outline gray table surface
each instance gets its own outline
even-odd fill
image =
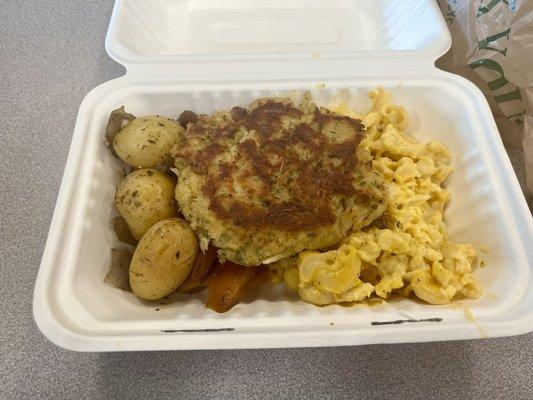
[[[112,6],[112,1],[81,0],[11,1],[2,0],[0,4],[0,330],[0,399],[29,398],[57,399],[142,398],[289,398],[293,399],[326,398],[434,399],[455,398],[480,399],[533,399],[533,334],[509,338],[458,342],[278,350],[110,353],[106,354],[87,354],[65,351],[48,342],[39,332],[32,318],[32,292],[60,184],[78,108],[85,94],[98,84],[123,74],[124,70],[106,55],[103,44]],[[520,150],[508,149],[519,179],[524,183],[524,172]]]

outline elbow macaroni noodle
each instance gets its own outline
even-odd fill
[[[362,230],[352,233],[337,249],[325,252],[307,251],[301,253],[292,265],[285,260],[282,267],[286,284],[298,291],[303,300],[320,305],[342,302],[363,301],[373,294],[385,299],[394,293],[407,297],[412,294],[430,304],[447,304],[458,294],[472,299],[479,297],[483,292],[472,275],[476,252],[472,245],[455,243],[448,239],[443,217],[444,208],[451,194],[441,186],[452,171],[450,154],[446,147],[438,142],[422,144],[407,136],[404,132],[408,124],[408,117],[403,107],[392,103],[391,94],[380,89],[368,93],[372,103],[370,111],[361,117],[342,104],[334,108],[337,112],[362,119],[367,128],[367,135],[357,150],[360,158],[372,162],[374,169],[387,180],[389,193],[389,202],[386,210],[381,218]]]

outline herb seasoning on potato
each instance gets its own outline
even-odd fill
[[[184,130],[179,124],[167,118],[159,116],[147,116],[134,119],[116,133],[113,140],[113,149],[122,161],[136,168],[152,168],[166,163],[169,160],[171,148],[180,140]]]
[[[175,205],[174,194],[175,180],[167,174],[155,169],[139,169],[129,174],[120,184],[117,189],[115,197],[115,204],[117,209],[125,221],[135,239],[140,240],[147,230],[157,222],[163,219],[177,216],[177,209]]]
[[[189,275],[198,252],[198,243],[197,236],[186,221],[176,218],[161,220],[150,228],[142,238],[137,246],[130,265],[129,273],[130,285],[133,292],[137,297],[148,300],[155,300],[163,298],[176,290],[185,280]]]

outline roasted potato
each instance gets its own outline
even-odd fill
[[[126,125],[116,133],[113,139],[113,149],[122,161],[136,168],[152,168],[166,163],[170,156],[170,151],[175,144],[180,140],[184,131],[180,124],[164,117],[158,116],[145,116],[133,120]]]
[[[177,289],[185,280],[190,273],[199,248],[197,237],[186,221],[176,218],[161,220],[150,228],[142,238],[135,251],[130,265],[129,274],[130,285],[132,290],[137,297],[148,300],[156,300],[168,295]]]
[[[175,182],[173,178],[163,172],[153,169],[139,169],[129,174],[120,184],[117,189],[115,197],[115,204],[118,211],[125,221],[135,239],[140,240],[147,230],[158,221],[168,218],[177,216],[178,213],[174,198],[174,194]]]

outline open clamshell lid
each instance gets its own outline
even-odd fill
[[[268,61],[271,70],[282,70],[286,61],[335,60],[385,62],[397,65],[423,59],[432,64],[449,49],[452,40],[436,3],[432,0],[289,0],[155,0],[148,2],[141,0],[117,0],[106,39],[106,48],[109,55],[128,69],[148,73],[159,70],[186,71],[188,66],[200,64],[223,68],[228,64],[248,64],[248,73],[258,61]]]

